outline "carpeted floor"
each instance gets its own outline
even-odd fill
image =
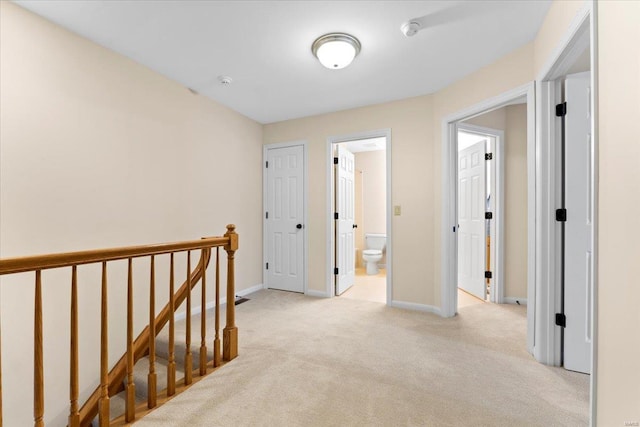
[[[380,304],[343,298],[321,299],[280,291],[261,291],[248,296],[251,300],[237,306],[237,323],[239,328],[240,356],[236,359],[138,422],[139,426],[474,426],[579,426],[588,424],[589,376],[540,365],[525,350],[526,307],[507,305],[483,304],[461,308],[457,318],[444,319],[435,315],[391,308]]]

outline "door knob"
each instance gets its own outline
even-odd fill
[[[302,229],[302,224],[297,224],[296,227],[298,229]]]
[[[353,224],[352,227],[352,228],[356,228],[359,226],[357,224]]]

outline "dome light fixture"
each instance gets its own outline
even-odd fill
[[[315,40],[312,45],[312,53],[317,57],[321,64],[327,68],[335,70],[347,67],[359,53],[361,49],[361,45],[358,39],[348,34],[342,33],[330,33],[322,36]]]

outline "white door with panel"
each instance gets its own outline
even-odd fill
[[[335,249],[337,270],[335,291],[336,295],[340,295],[353,285],[355,280],[355,173],[355,156],[345,147],[337,145],[335,156],[338,160],[335,166],[335,200],[336,216],[335,220],[336,226],[336,245]]]
[[[485,279],[484,275],[485,267],[485,214],[486,192],[485,163],[486,141],[482,140],[459,152],[458,159],[458,287],[484,300],[486,295]]]
[[[567,75],[565,82],[565,98],[567,105],[565,119],[565,206],[568,211],[565,226],[564,261],[564,310],[566,318],[566,326],[564,332],[564,365],[566,369],[590,374],[592,341],[591,334],[591,304],[590,297],[593,284],[593,257],[592,244],[593,232],[592,209],[593,201],[592,174],[592,141],[590,127],[590,72]]]
[[[301,145],[281,148],[267,149],[266,178],[266,210],[265,214],[266,234],[266,284],[267,288],[298,292],[304,292],[304,225],[303,221],[304,213],[304,147]]]

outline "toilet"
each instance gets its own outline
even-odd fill
[[[386,235],[384,234],[365,233],[365,244],[366,248],[363,252],[363,259],[366,264],[366,271],[367,275],[376,275],[378,272],[378,267],[377,263],[381,260],[386,246]]]

